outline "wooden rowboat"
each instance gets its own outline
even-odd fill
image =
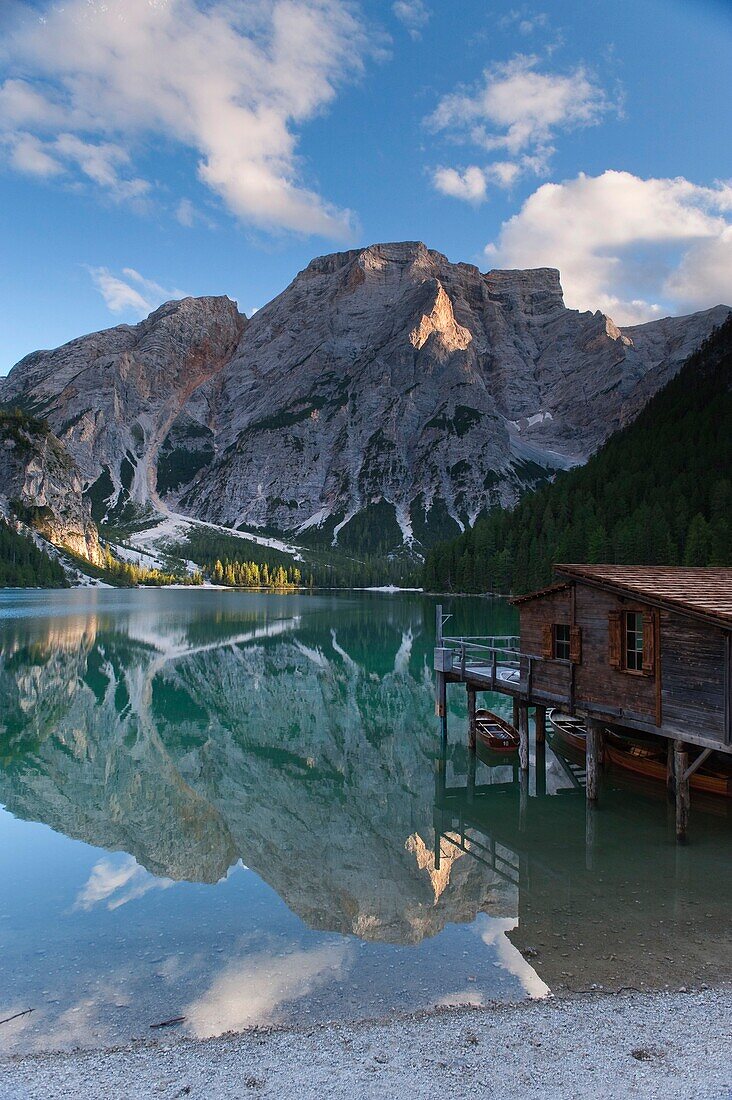
[[[617,740],[607,740],[605,750],[608,760],[614,765],[639,776],[660,782],[665,783],[667,778],[667,769],[665,753],[661,752],[655,755],[638,755],[618,746]],[[732,771],[705,762],[690,778],[690,789],[732,798]]]
[[[519,735],[517,731],[509,722],[492,712],[480,708],[476,713],[476,731],[477,737],[482,744],[497,753],[513,753],[519,748]]]
[[[605,756],[614,767],[654,781],[666,783],[667,775],[666,746],[662,740],[633,733],[621,733],[617,730],[608,730],[605,740]],[[732,798],[732,771],[723,764],[706,763],[690,777],[690,785],[692,789]],[[558,738],[577,752],[586,753],[586,742],[587,728],[582,719],[573,717],[556,709],[549,712],[549,718]]]
[[[582,718],[574,717],[556,708],[549,711],[549,720],[561,739],[574,749],[583,753],[586,753],[586,743],[587,729]]]

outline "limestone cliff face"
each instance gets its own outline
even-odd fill
[[[98,483],[97,499],[120,505],[128,501],[143,505],[155,498],[159,448],[181,408],[199,385],[220,370],[233,353],[246,322],[229,298],[184,299],[163,305],[138,326],[124,325],[75,340],[54,351],[39,351],[23,359],[0,384],[0,400],[45,417],[79,467],[86,486]]]
[[[389,502],[405,538],[424,539],[445,514],[463,526],[489,505],[512,503],[525,485],[545,471],[583,460],[622,422],[646,376],[654,370],[654,393],[719,319],[715,313],[654,323],[625,336],[606,316],[565,309],[557,270],[481,272],[469,264],[454,264],[418,242],[377,246],[315,259],[280,296],[255,315],[243,336],[236,354],[216,381],[219,389],[215,458],[180,497],[184,511],[226,524],[269,525],[289,532],[330,522],[333,526],[376,503]]]
[[[43,423],[31,418],[0,414],[0,512],[10,519],[21,520],[59,548],[67,548],[93,563],[102,564],[103,557],[89,504],[83,497],[83,484],[78,468],[58,440]]]
[[[376,506],[387,516],[394,541],[425,543],[455,532],[491,505],[513,503],[525,487],[558,468],[584,461],[609,434],[630,420],[729,311],[725,307],[621,330],[606,315],[565,308],[557,270],[481,272],[470,264],[453,263],[416,241],[338,253],[313,260],[281,294],[247,321],[227,298],[188,299],[163,306],[138,326],[122,326],[22,360],[0,387],[0,399],[42,409],[100,500],[169,505],[194,517],[232,526],[263,526],[287,533],[322,531],[318,538],[348,540],[350,518]]]

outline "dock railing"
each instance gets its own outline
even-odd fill
[[[510,688],[530,697],[535,666],[541,664],[566,665],[568,670],[571,666],[569,661],[556,658],[549,659],[537,654],[528,653],[520,649],[520,637],[515,635],[495,636],[473,636],[451,637],[443,635],[440,640],[442,651],[450,650],[450,667],[442,670],[458,674],[463,681],[468,676],[486,680],[494,690],[498,684],[503,689]]]
[[[442,636],[442,648],[452,650],[452,671],[459,673],[463,679],[467,672],[489,679],[493,685],[498,682],[519,682],[521,677],[521,663],[520,638],[514,635],[503,636],[474,636],[454,637]]]

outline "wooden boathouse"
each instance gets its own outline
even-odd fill
[[[468,692],[469,744],[475,749],[475,692],[494,691],[514,697],[514,721],[520,736],[519,760],[522,771],[528,771],[529,707],[534,707],[537,743],[543,743],[547,708],[554,707],[583,718],[587,729],[586,795],[591,804],[598,797],[598,769],[602,761],[604,734],[607,728],[657,735],[668,743],[667,770],[669,789],[675,793],[677,837],[685,839],[688,815],[690,778],[712,752],[732,753],[732,568],[637,567],[614,565],[557,565],[557,581],[550,587],[512,599],[520,618],[520,636],[513,638],[459,638],[443,636],[444,617],[439,609],[435,662],[438,716],[442,718],[443,740],[447,735],[446,689],[449,682],[465,683]],[[690,764],[689,746],[698,747]]]

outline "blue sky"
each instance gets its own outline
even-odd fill
[[[279,292],[314,255],[385,240],[420,239],[452,258],[481,266],[560,266],[568,305],[602,310],[626,324],[732,301],[732,5],[714,0],[538,0],[535,4],[451,0],[118,0],[65,0],[64,4],[9,1],[0,10],[0,374],[27,353],[115,323],[133,322],[169,296],[227,293],[249,314]]]

